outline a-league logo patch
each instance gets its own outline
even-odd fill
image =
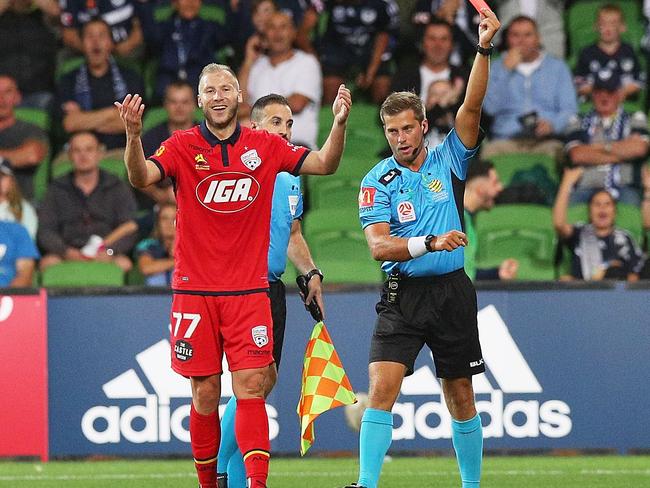
[[[262,325],[253,327],[251,331],[253,340],[256,345],[260,348],[265,346],[269,342],[267,330],[267,326]]]
[[[261,165],[262,161],[255,149],[251,149],[241,155],[241,161],[248,169],[252,171]]]
[[[397,210],[398,214],[399,222],[401,223],[415,221],[417,217],[414,206],[411,202],[406,201],[399,203]]]

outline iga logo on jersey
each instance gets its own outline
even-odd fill
[[[199,182],[196,188],[196,194],[197,198],[201,204],[210,210],[219,213],[234,213],[245,209],[253,203],[259,194],[260,190],[260,185],[258,181],[251,176],[244,173],[236,172],[225,172],[211,175]]]
[[[401,223],[415,221],[417,217],[416,216],[415,209],[412,203],[407,201],[399,203],[398,208],[397,207],[399,222]]]

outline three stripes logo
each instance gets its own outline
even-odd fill
[[[136,444],[151,443],[168,443],[173,441],[190,442],[190,436],[187,427],[190,410],[191,390],[189,380],[177,374],[171,369],[170,344],[168,340],[164,339],[136,354],[134,366],[103,384],[102,389],[108,404],[93,406],[86,411],[81,420],[82,435],[93,444],[115,444],[125,441]],[[227,401],[233,394],[231,384],[231,376],[224,358],[222,381],[222,404],[220,408],[220,416]],[[275,408],[267,402],[267,413],[269,417],[270,438],[274,439],[279,433],[278,414]]]
[[[543,436],[551,438],[565,437],[572,431],[571,408],[562,400],[539,401],[543,388],[512,337],[505,323],[495,307],[491,304],[478,312],[479,334],[487,373],[473,376],[473,385],[476,396],[476,406],[483,419],[483,432],[485,438],[533,438]],[[396,421],[393,436],[394,440],[415,439],[417,435],[429,439],[451,439],[451,418],[445,406],[440,384],[429,366],[423,366],[404,380],[401,389],[402,397],[440,396],[440,400],[421,404],[415,401],[395,404],[393,414],[401,417],[402,422]]]

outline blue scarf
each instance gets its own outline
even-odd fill
[[[89,74],[87,65],[85,62],[80,68],[76,75],[74,91],[76,101],[85,112],[93,109],[92,100],[92,96],[89,79]],[[122,100],[127,95],[128,89],[118,66],[112,56],[109,60],[112,79],[114,96],[116,100]]]

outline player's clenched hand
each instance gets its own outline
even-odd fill
[[[499,29],[501,24],[497,18],[495,13],[490,10],[491,9],[483,8],[480,13],[481,20],[479,26],[479,43],[483,48],[488,48],[491,41],[494,36]]]
[[[334,101],[332,108],[333,112],[335,116],[335,120],[338,124],[342,124],[346,122],[349,115],[351,104],[352,106],[352,99],[350,90],[342,83],[339,87],[336,99]]]
[[[127,135],[131,137],[139,137],[142,131],[142,117],[145,106],[143,103],[142,97],[137,94],[133,95],[127,94],[123,102],[122,103],[114,102],[114,105],[118,108],[120,116],[125,126]]]
[[[466,236],[462,231],[453,230],[446,233],[439,235],[435,237],[435,242],[432,246],[434,251],[446,251],[450,252],[459,247],[468,245],[468,241]]]
[[[308,295],[304,299],[305,304],[309,305],[314,299],[319,306],[324,319],[325,313],[324,304],[322,298],[322,284],[320,276],[315,275],[311,277],[308,283]]]

